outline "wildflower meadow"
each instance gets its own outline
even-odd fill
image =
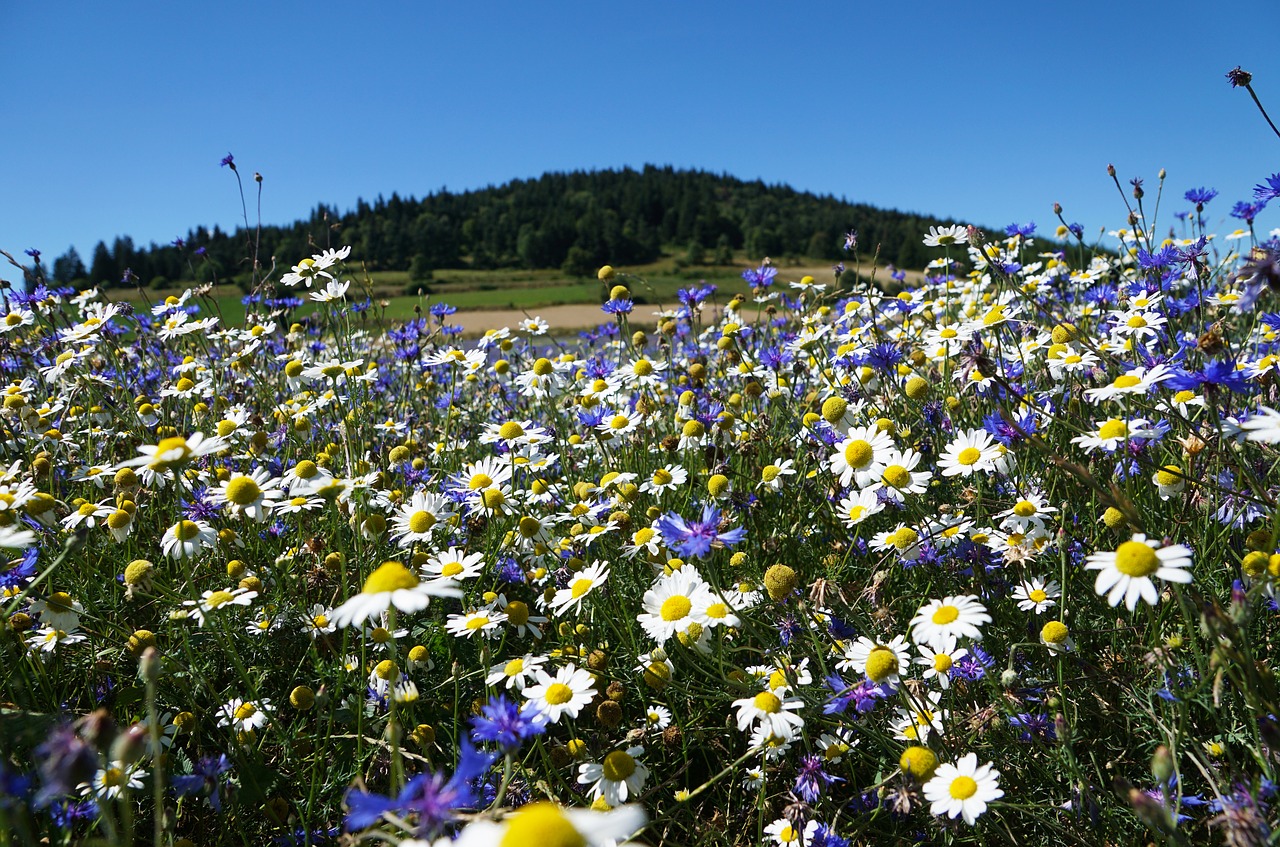
[[[881,272],[850,287],[840,265],[828,279],[796,278],[765,260],[734,291],[694,285],[661,312],[632,301],[641,281],[620,268],[600,267],[601,326],[567,336],[536,317],[464,341],[446,303],[426,299],[414,320],[387,323],[362,292],[357,255],[337,243],[256,284],[242,326],[221,320],[209,286],[142,306],[48,286],[6,291],[0,325],[3,459],[0,487],[0,844],[110,844],[697,845],[1276,843],[1280,702],[1277,692],[1280,389],[1280,232],[1254,232],[1253,217],[1280,193],[1279,173],[1230,210],[1234,232],[1209,231],[1229,201],[1208,188],[1168,197],[1164,176],[1131,180],[1109,169],[1118,191],[1116,228],[1090,235],[1055,206],[1052,226],[935,227],[918,235],[933,257],[920,285]]]

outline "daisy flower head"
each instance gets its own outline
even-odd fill
[[[486,607],[459,614],[450,615],[446,623],[446,630],[457,638],[468,638],[474,635],[479,634],[486,638],[492,638],[501,634],[498,629],[499,625],[506,620],[506,614]]]
[[[855,642],[846,647],[843,660],[836,665],[840,670],[851,671],[864,675],[874,683],[896,684],[910,665],[909,649],[906,640],[903,636],[897,636],[886,643],[875,641],[863,635]]]
[[[844,497],[836,507],[836,512],[847,527],[851,529],[884,509],[886,504],[877,496],[875,491],[863,489],[856,493],[852,493]]]
[[[264,522],[275,507],[281,495],[279,490],[280,478],[274,477],[265,469],[259,468],[246,475],[234,475],[215,490],[210,492],[210,498],[212,502],[225,505],[230,513],[238,517],[247,517],[257,522]]]
[[[815,843],[819,825],[818,821],[811,819],[802,826],[798,828],[785,818],[779,818],[764,828],[764,832],[772,839],[773,843],[779,847],[798,847]]]
[[[929,247],[949,247],[968,243],[967,229],[959,225],[939,226],[931,226],[928,233],[923,236],[923,245]]]
[[[135,791],[143,788],[142,778],[148,775],[137,763],[130,764],[120,760],[115,760],[110,762],[106,768],[99,769],[91,782],[82,783],[77,787],[83,796],[92,796],[102,799],[115,799],[121,797],[126,790]]]
[[[410,548],[416,543],[430,541],[440,524],[453,516],[454,512],[449,501],[441,495],[424,491],[416,491],[397,511],[392,523],[392,533],[401,548]]]
[[[137,448],[141,456],[121,463],[121,467],[130,466],[145,466],[154,471],[167,470],[198,458],[220,451],[228,446],[225,440],[217,436],[206,437],[200,432],[195,432],[186,437],[174,436],[160,440],[157,445],[145,445]]]
[[[1056,604],[1056,599],[1061,596],[1061,588],[1055,580],[1047,580],[1041,577],[1034,577],[1021,583],[1014,588],[1012,596],[1018,603],[1018,608],[1023,611],[1030,611],[1040,615]]]
[[[1070,652],[1075,649],[1075,644],[1066,625],[1056,619],[1046,623],[1042,628],[1040,634],[1040,642],[1054,653]]]
[[[938,468],[943,477],[961,476],[967,477],[979,472],[990,472],[994,470],[995,462],[1000,456],[1000,452],[990,433],[985,430],[968,430],[960,433],[949,443],[938,460]]]
[[[166,530],[161,539],[162,553],[175,560],[191,559],[198,555],[201,551],[215,546],[218,540],[218,533],[207,522],[200,520],[181,520]]]
[[[462,549],[451,546],[447,551],[436,553],[422,566],[423,575],[432,579],[441,578],[461,583],[479,576],[483,570],[484,555],[481,551],[468,554]]]
[[[737,724],[739,731],[745,732],[754,727],[780,739],[790,740],[804,724],[803,718],[796,712],[803,707],[803,701],[797,697],[782,697],[772,691],[763,691],[755,695],[734,701],[733,706],[738,711]]]
[[[1071,438],[1071,442],[1079,445],[1087,452],[1091,453],[1099,451],[1114,453],[1130,440],[1154,438],[1161,432],[1142,418],[1127,420],[1110,418],[1104,421],[1095,421],[1095,430],[1089,433]]]
[[[932,600],[920,608],[911,622],[913,640],[918,644],[927,644],[935,650],[945,649],[948,638],[968,638],[981,641],[982,635],[980,627],[993,620],[976,596],[966,595],[962,596],[949,596],[939,600]]]
[[[705,620],[705,608],[717,600],[695,569],[689,565],[658,579],[652,588],[647,591],[642,600],[644,611],[636,618],[648,635],[662,645],[676,633],[684,631],[691,623],[703,624]]]
[[[547,661],[546,657],[530,654],[525,655],[493,666],[486,678],[486,685],[496,686],[500,684],[508,690],[514,689],[522,692],[534,675]]]
[[[681,465],[669,464],[654,471],[650,479],[642,483],[639,487],[640,491],[658,496],[667,491],[673,491],[684,485],[688,478],[687,470]]]
[[[498,823],[479,819],[466,826],[452,843],[452,847],[492,847],[496,845],[570,845],[577,847],[603,847],[620,843],[645,826],[646,814],[638,805],[627,805],[605,812],[583,809],[569,809],[549,801],[535,801],[521,807]]]
[[[886,496],[900,503],[910,494],[921,494],[925,492],[929,481],[933,476],[932,472],[915,470],[922,460],[921,454],[913,450],[900,451],[894,448],[886,458],[885,464],[880,471],[878,479],[870,484],[867,489],[873,491],[884,491]]]
[[[836,445],[836,451],[829,456],[827,464],[832,473],[838,476],[840,484],[847,487],[855,482],[860,488],[870,485],[888,463],[894,451],[892,438],[876,425],[851,429],[845,439]]]
[[[970,753],[962,757],[954,764],[946,763],[939,765],[933,777],[923,787],[925,798],[931,805],[931,814],[953,818],[962,817],[966,824],[973,825],[977,817],[984,813],[990,803],[1002,797],[1004,793],[999,787],[1000,772],[993,769],[991,762],[978,767],[976,754]]]
[[[924,667],[923,678],[926,680],[935,679],[940,687],[945,690],[950,686],[950,670],[957,661],[968,655],[968,650],[956,647],[956,640],[954,636],[947,636],[937,650],[927,644],[916,645],[920,655],[914,662]]]
[[[794,460],[777,458],[771,463],[764,466],[761,470],[761,481],[757,484],[757,488],[762,488],[776,492],[782,490],[786,482],[787,477],[796,475],[797,471],[793,468]]]
[[[238,731],[252,731],[264,726],[270,721],[270,714],[274,709],[269,699],[265,698],[253,701],[234,698],[218,709],[218,725],[231,727]]]
[[[1280,412],[1267,406],[1260,406],[1258,411],[1240,424],[1240,429],[1246,433],[1246,440],[1270,444],[1280,443]]]
[[[453,585],[451,580],[422,581],[400,561],[388,561],[383,563],[368,576],[360,592],[349,599],[333,612],[332,619],[337,627],[357,626],[369,618],[379,615],[393,607],[404,612],[420,611],[429,605],[431,597],[461,597],[461,591]]]
[[[539,668],[535,672],[537,683],[524,687],[523,694],[547,719],[549,723],[557,723],[564,714],[576,719],[581,710],[591,703],[597,693],[594,683],[594,676],[587,670],[578,668],[571,663],[558,669],[554,677]]]
[[[638,758],[644,754],[644,747],[634,746],[623,750],[616,750],[606,755],[601,763],[589,763],[581,765],[577,783],[589,786],[588,793],[593,799],[602,799],[611,807],[617,807],[641,791],[650,771]]]
[[[557,590],[549,605],[553,613],[559,615],[567,614],[571,610],[575,613],[580,612],[585,597],[595,589],[607,581],[609,574],[608,566],[602,562],[596,562],[571,576],[568,587]]]
[[[251,605],[253,600],[257,598],[259,592],[240,587],[234,589],[210,590],[204,591],[200,600],[191,600],[183,601],[183,605],[190,607],[188,614],[198,621],[199,626],[203,627],[208,615],[222,608],[236,606],[246,607]]]
[[[1160,546],[1159,542],[1148,539],[1145,534],[1137,533],[1129,541],[1122,543],[1115,552],[1107,551],[1090,554],[1086,561],[1086,570],[1099,570],[1094,587],[1099,596],[1105,596],[1109,605],[1116,606],[1123,600],[1128,610],[1133,611],[1139,599],[1153,605],[1157,603],[1159,598],[1152,577],[1166,581],[1186,584],[1191,582],[1192,551],[1184,545]]]

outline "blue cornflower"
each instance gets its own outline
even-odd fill
[[[207,254],[207,249],[204,245],[195,249],[194,254],[197,256],[203,256]]]
[[[61,829],[69,830],[77,823],[83,821],[93,821],[98,819],[100,811],[96,802],[92,800],[87,800],[80,802],[59,801],[53,804],[50,809],[51,820]]]
[[[225,754],[215,756],[203,757],[195,767],[191,775],[177,775],[172,778],[172,787],[176,797],[205,796],[212,808],[217,812],[222,812],[221,776],[231,770],[231,762]]]
[[[68,722],[53,729],[45,741],[35,749],[33,758],[37,762],[41,787],[35,798],[35,806],[42,807],[62,796],[75,794],[78,786],[92,780],[98,769],[98,754],[93,747],[80,738],[73,725]]]
[[[38,264],[40,260],[41,252],[40,250],[33,248],[29,248],[24,251],[26,255],[30,257]]]
[[[1276,173],[1266,178],[1266,185],[1261,184],[1255,185],[1254,194],[1255,200],[1265,204],[1271,200],[1280,197],[1280,173]]]
[[[1030,742],[1035,739],[1055,740],[1056,736],[1052,720],[1048,715],[1041,713],[1023,713],[1009,718],[1010,726],[1023,730],[1019,736],[1021,741]]]
[[[1038,430],[1034,413],[1029,412],[1016,421],[1011,422],[1007,420],[998,412],[993,412],[985,417],[983,421],[983,429],[991,435],[994,440],[1006,447],[1011,447],[1018,443],[1027,435],[1033,434]]]
[[[475,740],[499,744],[505,754],[514,753],[529,739],[545,732],[546,718],[531,701],[526,701],[523,708],[503,695],[498,695],[481,708],[481,714],[472,718],[472,736]]]
[[[1078,239],[1082,240],[1084,231],[1083,225],[1077,222],[1068,223],[1068,230]]]
[[[184,239],[180,237],[174,239],[171,243],[172,246],[179,249],[182,249],[187,245]]]
[[[1178,369],[1171,378],[1166,381],[1166,385],[1175,391],[1196,390],[1206,385],[1223,388],[1238,393],[1243,393],[1249,390],[1248,380],[1242,371],[1238,370],[1232,362],[1215,360],[1206,364],[1201,372],[1194,372]]]
[[[1187,201],[1195,205],[1199,208],[1213,200],[1218,194],[1217,189],[1207,189],[1202,187],[1186,191],[1184,196]]]
[[[233,155],[229,153],[220,160],[220,167],[229,167],[234,171],[236,168]]]
[[[1265,208],[1266,203],[1249,203],[1242,201],[1238,201],[1234,205],[1230,213],[1231,216],[1246,221],[1246,223],[1252,224],[1257,215]]]
[[[439,320],[449,315],[454,314],[457,310],[455,307],[443,302],[439,302],[432,305],[429,309],[431,316]]]
[[[674,512],[667,513],[656,520],[653,525],[660,530],[668,545],[683,558],[700,558],[707,555],[714,547],[727,547],[737,544],[746,537],[746,531],[740,527],[722,532],[719,528],[721,517],[720,509],[711,504],[705,504],[700,520],[690,522]]]
[[[1153,253],[1139,248],[1137,257],[1140,268],[1147,270],[1167,267],[1179,259],[1179,251],[1171,245]]]
[[[809,847],[850,847],[850,842],[846,839],[837,835],[833,829],[824,824],[819,824],[812,838],[808,843]],[[874,807],[874,798],[871,805]]]
[[[1023,225],[1013,223],[1005,227],[1004,230],[1007,236],[1012,237],[1016,236],[1029,237],[1035,233],[1037,224],[1033,221]]]
[[[607,314],[620,315],[630,314],[634,307],[633,301],[629,299],[612,299],[601,305],[601,310]]]
[[[217,504],[210,502],[207,498],[207,487],[199,487],[192,490],[190,499],[182,503],[182,511],[185,518],[194,521],[198,520],[209,521],[219,517],[222,513],[221,507]]]
[[[742,278],[746,281],[753,287],[767,288],[772,285],[773,281],[777,274],[777,269],[767,264],[762,264],[758,269],[747,269],[742,272]]]
[[[477,751],[467,740],[462,739],[458,765],[453,775],[447,781],[441,773],[422,773],[409,781],[395,798],[353,789],[347,793],[345,800],[349,810],[345,822],[348,831],[361,830],[373,825],[387,812],[398,812],[401,816],[416,814],[418,834],[425,837],[438,833],[446,822],[452,819],[454,812],[472,806],[475,800],[475,793],[470,783],[488,770],[496,755]]]
[[[37,572],[36,563],[39,552],[37,547],[30,547],[25,550],[21,559],[17,564],[5,571],[0,571],[0,590],[7,589],[20,589],[25,587],[26,583],[33,579]]]
[[[4,761],[0,759],[0,810],[14,809],[25,805],[33,784],[33,780],[31,776],[10,770]]]
[[[817,755],[810,754],[802,757],[793,791],[799,797],[807,803],[813,804],[818,801],[826,787],[844,780],[827,773],[824,768],[824,759]]]
[[[865,364],[880,372],[887,372],[895,368],[903,360],[903,354],[896,344],[889,342],[884,342],[873,346],[862,358],[861,364]]]

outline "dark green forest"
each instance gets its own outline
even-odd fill
[[[691,264],[731,264],[735,250],[756,259],[766,256],[851,260],[844,250],[846,232],[858,232],[858,253],[865,261],[878,249],[880,261],[906,268],[922,268],[931,257],[920,238],[930,225],[954,221],[897,211],[703,171],[647,166],[642,170],[631,169],[560,173],[459,193],[442,190],[422,198],[381,197],[344,212],[321,204],[305,220],[248,231],[194,228],[175,244],[139,246],[126,236],[97,244],[87,263],[72,249],[52,263],[52,277],[62,284],[84,279],[95,285],[150,285],[158,287],[179,280],[248,280],[255,236],[262,265],[269,271],[274,257],[277,274],[318,249],[352,245],[352,258],[372,271],[409,271],[412,278],[426,278],[438,269],[557,268],[572,276],[588,276],[604,263],[622,266],[646,264],[672,252]]]

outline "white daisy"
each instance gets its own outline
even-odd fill
[[[369,618],[383,613],[392,607],[404,612],[420,611],[429,605],[431,597],[460,597],[462,592],[447,580],[421,581],[413,572],[398,561],[387,561],[374,570],[366,580],[360,593],[353,596],[333,612],[332,619],[336,626],[343,627],[361,624]]]
[[[1144,533],[1133,534],[1131,540],[1121,544],[1115,552],[1098,552],[1088,555],[1086,569],[1099,571],[1095,584],[1095,591],[1101,596],[1105,596],[1110,606],[1116,606],[1123,600],[1130,611],[1134,610],[1139,599],[1153,605],[1160,599],[1151,577],[1166,581],[1186,584],[1191,582],[1192,550],[1181,544],[1161,548],[1158,541],[1148,540]]]
[[[577,783],[589,786],[588,793],[593,799],[602,798],[611,808],[620,805],[640,792],[649,774],[649,769],[637,758],[645,753],[642,746],[634,746],[623,750],[616,750],[606,755],[601,763],[589,763],[581,765]]]
[[[558,669],[554,678],[539,668],[535,672],[536,684],[524,686],[523,695],[552,723],[558,723],[563,714],[576,719],[580,711],[592,701],[597,694],[592,673],[569,664]]]
[[[994,770],[991,763],[978,767],[976,754],[969,753],[958,760],[954,765],[946,763],[940,765],[934,775],[923,787],[926,800],[931,804],[930,810],[932,814],[952,818],[963,817],[966,824],[973,825],[977,817],[984,813],[990,803],[1002,797],[1004,793],[999,787],[1000,771]]]
[[[936,650],[944,648],[948,638],[964,637],[980,641],[982,637],[980,626],[991,621],[991,617],[975,595],[949,596],[939,600],[932,600],[920,608],[911,622],[913,640],[918,644],[928,644]]]

